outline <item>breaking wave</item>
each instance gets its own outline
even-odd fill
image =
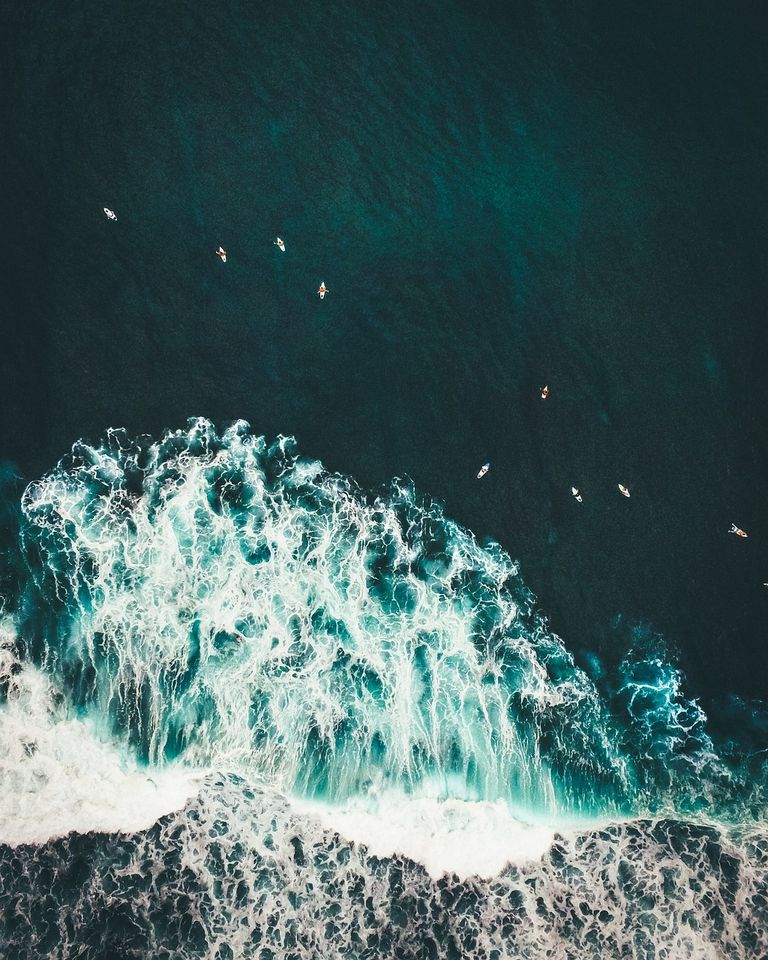
[[[714,743],[702,707],[685,695],[683,678],[654,637],[644,636],[616,669],[580,666],[541,616],[513,561],[496,543],[480,544],[408,483],[398,481],[376,497],[298,455],[289,438],[269,444],[239,421],[221,435],[204,419],[154,442],[111,430],[99,447],[77,444],[68,458],[23,495],[19,539],[24,568],[0,636],[0,842],[0,906],[16,900],[4,934],[22,956],[40,954],[52,933],[33,920],[34,877],[83,873],[72,891],[63,881],[57,896],[63,913],[99,915],[111,898],[134,905],[124,931],[92,932],[95,957],[111,936],[177,956],[561,956],[564,942],[575,956],[706,956],[754,956],[768,949],[764,755]],[[22,849],[28,882],[21,890],[12,875]],[[120,840],[87,831],[124,832]]]
[[[183,814],[170,815],[143,833],[125,837],[74,834],[35,849],[10,851],[0,858],[0,889],[15,893],[13,918],[7,927],[18,956],[113,957],[308,958],[435,958],[554,960],[565,957],[702,958],[755,958],[767,954],[766,911],[768,856],[766,837],[735,844],[713,828],[670,820],[615,825],[571,837],[558,836],[539,862],[510,867],[494,879],[431,878],[420,865],[402,857],[379,858],[292,811],[285,799],[231,777],[213,777]],[[31,891],[44,891],[48,910],[41,912]]]

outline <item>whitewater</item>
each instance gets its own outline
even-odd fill
[[[131,904],[131,921],[120,935],[136,942],[134,957],[165,948],[168,956],[427,957],[758,956],[768,951],[768,842],[764,757],[713,740],[703,709],[685,694],[684,679],[658,639],[644,635],[615,670],[592,658],[583,668],[549,627],[510,557],[495,542],[480,543],[404,480],[375,495],[300,455],[288,437],[269,443],[240,420],[221,433],[202,418],[154,442],[112,429],[98,447],[81,443],[51,473],[25,490],[20,507],[14,594],[5,597],[0,642],[0,905],[6,908],[0,932],[18,957],[44,955],[55,941],[74,957],[82,936],[65,917],[96,915],[111,902]],[[53,884],[46,923],[35,914],[35,892],[47,877]],[[101,956],[113,932],[93,930],[93,956]]]

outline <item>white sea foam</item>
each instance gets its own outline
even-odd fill
[[[628,743],[599,692],[539,616],[511,558],[495,544],[482,545],[406,484],[398,483],[378,498],[365,497],[351,481],[296,457],[292,441],[281,437],[270,446],[239,421],[219,437],[210,422],[198,420],[148,446],[113,431],[99,448],[78,444],[54,472],[28,488],[23,499],[22,541],[32,577],[26,608],[32,657],[77,712],[65,715],[76,741],[114,742],[160,771],[179,760],[188,768],[236,772],[252,782],[268,782],[284,794],[324,800],[336,811],[351,803],[348,831],[378,836],[377,844],[414,848],[392,813],[387,842],[370,826],[371,808],[353,808],[360,797],[406,795],[432,801],[505,802],[522,824],[541,814],[557,825],[581,814],[613,817],[657,803],[659,787],[695,785],[694,802],[701,808],[702,760],[712,755],[702,715],[681,696],[679,676],[656,661],[631,665],[623,676],[618,709],[626,712]],[[412,807],[436,836],[450,838],[444,805],[433,815]],[[479,831],[488,808],[464,806],[462,816]],[[36,676],[25,663],[27,684]]]
[[[477,801],[503,799],[529,810],[547,809],[553,817],[624,797],[632,782],[597,691],[537,615],[513,561],[495,544],[483,545],[404,483],[376,499],[365,498],[351,481],[295,457],[292,442],[282,437],[271,446],[238,422],[220,436],[202,419],[141,451],[116,434],[100,449],[78,444],[71,459],[25,493],[23,536],[41,598],[56,597],[59,623],[43,629],[44,659],[95,717],[131,736],[144,758],[157,765],[182,754],[185,764],[235,771],[275,783],[279,790],[341,802],[367,792],[372,779],[410,793],[428,778],[461,781],[449,796]]]
[[[507,868],[491,879],[443,877],[437,880],[407,858],[379,858],[362,843],[350,843],[323,826],[316,815],[297,812],[282,794],[232,777],[211,776],[185,810],[169,817],[153,831],[117,839],[97,837],[85,844],[76,835],[56,845],[28,850],[21,878],[16,864],[0,847],[0,905],[13,903],[12,955],[31,958],[50,955],[50,923],[38,921],[41,890],[59,875],[53,894],[61,916],[79,918],[75,934],[64,921],[55,932],[63,956],[75,956],[86,938],[100,956],[112,955],[115,944],[103,915],[130,907],[130,936],[135,955],[156,955],[158,943],[178,960],[221,957],[254,960],[266,956],[332,960],[386,956],[485,959],[495,956],[533,960],[664,957],[668,960],[751,960],[768,955],[768,836],[736,841],[719,830],[672,820],[631,822],[559,836],[541,858]],[[78,883],[68,881],[74,867]]]
[[[0,687],[9,693],[0,710],[0,838],[17,845],[70,832],[141,830],[165,813],[187,807],[154,830],[115,841],[90,837],[83,848],[119,849],[107,891],[98,872],[62,895],[82,898],[70,911],[83,914],[122,891],[153,943],[153,904],[189,899],[177,942],[184,957],[194,914],[213,956],[258,956],[261,944],[303,958],[373,955],[415,955],[413,937],[439,957],[451,940],[453,955],[543,957],[583,956],[752,957],[767,954],[768,844],[761,821],[749,836],[699,818],[731,795],[742,811],[739,781],[715,754],[702,709],[684,697],[681,674],[664,661],[644,655],[623,664],[617,690],[597,689],[539,617],[512,561],[496,545],[482,546],[404,484],[375,500],[362,496],[352,482],[295,459],[285,438],[270,447],[236,423],[222,438],[201,421],[144,449],[115,434],[101,450],[79,445],[70,461],[26,492],[23,537],[35,584],[26,597],[27,661],[17,662],[11,626],[0,632]],[[65,872],[80,837],[27,853]],[[667,818],[615,822],[620,814],[653,810]],[[144,894],[147,861],[160,857],[165,868],[147,879],[154,893]],[[35,913],[34,896],[13,917]],[[18,927],[17,944],[37,934]],[[595,812],[601,824],[574,821]]]
[[[555,827],[529,823],[514,817],[505,801],[490,802],[453,799],[437,800],[427,797],[409,797],[390,792],[378,798],[357,798],[337,807],[292,797],[291,807],[304,816],[318,820],[327,831],[338,834],[346,840],[365,845],[369,854],[379,857],[402,855],[421,864],[435,880],[446,874],[455,874],[462,880],[472,876],[492,879],[508,865],[539,861],[550,848],[555,836]]]
[[[6,705],[0,708],[0,841],[8,844],[37,843],[75,831],[122,832],[128,833],[148,827],[165,814],[182,808],[197,790],[204,773],[173,766],[147,774],[128,754],[122,754],[116,747],[98,739],[89,721],[69,715],[63,699],[57,696],[49,677],[29,664],[12,677]],[[7,623],[0,627],[0,674],[8,675],[14,661],[9,646],[13,634]]]

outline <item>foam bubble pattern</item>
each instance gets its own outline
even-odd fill
[[[290,792],[337,801],[395,785],[411,794],[493,800],[550,813],[626,807],[636,793],[637,773],[623,752],[596,689],[539,616],[511,558],[495,544],[482,545],[404,482],[375,497],[366,496],[350,481],[296,456],[292,442],[282,437],[269,446],[239,421],[219,437],[209,422],[200,420],[156,443],[136,442],[113,430],[99,448],[78,443],[67,461],[24,494],[22,539],[35,584],[24,626],[26,654],[61,682],[71,703],[103,724],[104,732],[126,738],[142,760],[155,766],[182,756],[187,764],[254,773]]]
[[[764,833],[735,843],[715,829],[668,820],[634,822],[559,838],[540,863],[509,868],[493,880],[431,879],[421,866],[402,857],[379,859],[292,812],[287,801],[271,791],[255,789],[236,777],[214,777],[185,811],[168,816],[144,833],[119,837],[77,834],[33,848],[0,848],[0,915],[7,947],[18,960],[42,956],[129,957],[288,960],[465,958],[475,960],[631,957],[646,960],[691,958],[749,960],[768,954],[768,837]]]

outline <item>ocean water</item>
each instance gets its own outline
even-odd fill
[[[766,550],[766,160],[764,14],[759,5],[592,3],[365,5],[100,5],[87,1],[66,9],[47,4],[2,9],[4,222],[0,573],[0,955],[17,958],[256,958],[759,957],[768,954]],[[727,534],[732,521],[750,532],[746,542]]]
[[[80,442],[55,470],[25,489],[18,520],[23,569],[14,570],[6,553],[6,582],[17,582],[17,604],[7,612],[1,639],[0,861],[6,945],[17,956],[542,956],[579,955],[756,956],[767,949],[766,753],[750,744],[716,740],[659,637],[637,633],[635,646],[612,672],[593,654],[585,671],[548,626],[510,557],[493,541],[483,545],[410,484],[398,480],[375,496],[298,454],[286,437],[269,444],[240,420],[221,434],[201,418],[153,443],[110,430],[98,448]]]

